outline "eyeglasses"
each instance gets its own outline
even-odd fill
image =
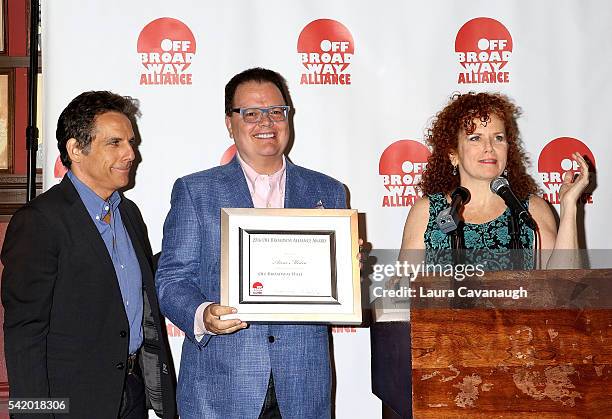
[[[283,106],[277,106],[253,108],[233,108],[231,112],[239,113],[243,119],[244,122],[249,123],[257,123],[262,119],[263,115],[267,115],[272,121],[277,122],[285,121],[287,119],[290,106],[285,105]]]

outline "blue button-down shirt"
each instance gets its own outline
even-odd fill
[[[75,176],[70,170],[67,175],[72,182],[101,236],[111,257],[119,284],[124,306],[129,323],[129,351],[132,355],[139,349],[143,341],[142,332],[143,304],[142,279],[140,267],[130,238],[122,221],[119,209],[121,197],[116,190],[106,202]],[[103,220],[109,211],[111,213],[110,224]]]

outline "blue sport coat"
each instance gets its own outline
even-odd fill
[[[205,301],[220,302],[220,209],[254,207],[240,163],[235,158],[228,164],[179,178],[174,184],[171,201],[171,209],[165,221],[161,256],[156,278],[156,285],[161,309],[164,315],[186,333],[182,349],[177,398],[181,418],[257,418],[263,405],[270,372],[272,370],[279,407],[284,419],[327,418],[331,416],[331,380],[328,335],[328,327],[319,325],[250,324],[248,328],[230,335],[206,336],[198,343],[193,335],[195,310]],[[342,184],[330,177],[286,162],[285,208],[315,208],[320,201],[325,208],[346,208],[345,190]]]

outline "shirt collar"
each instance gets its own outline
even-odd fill
[[[73,184],[86,208],[88,212],[93,219],[100,220],[109,212],[114,212],[121,201],[121,195],[116,191],[114,191],[106,202],[100,197],[90,188],[84,183],[69,169],[67,175]]]
[[[247,179],[252,186],[256,180],[259,176],[267,176],[260,174],[243,160],[238,152],[236,152],[237,159],[240,164]],[[286,162],[285,157],[286,156],[282,155],[282,167],[276,172],[270,175],[269,176],[272,182],[280,181],[286,169]]]

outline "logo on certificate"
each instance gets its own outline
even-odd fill
[[[253,283],[252,288],[252,295],[262,295],[263,293],[263,285],[260,281]]]

